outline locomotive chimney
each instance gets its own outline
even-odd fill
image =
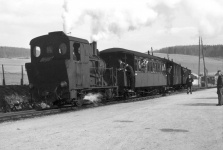
[[[91,45],[92,45],[93,52],[94,53],[92,54],[97,56],[97,42],[95,41],[93,41]]]

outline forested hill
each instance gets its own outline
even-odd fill
[[[189,46],[179,46],[169,47],[163,48],[157,51],[153,51],[155,52],[164,53],[172,54],[176,54],[193,55],[198,56],[199,52],[199,46],[197,45],[191,45]],[[223,58],[223,45],[211,45],[213,46],[208,45],[204,45],[204,55],[207,57],[219,57]]]
[[[25,48],[8,47],[6,47],[0,46],[0,58],[30,58],[30,50]]]

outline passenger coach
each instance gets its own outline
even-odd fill
[[[160,92],[164,91],[167,86],[167,82],[166,61],[165,61],[161,58],[151,55],[138,52],[124,49],[120,48],[110,48],[112,49],[107,49],[100,52],[100,56],[106,63],[108,68],[112,68],[116,69],[120,67],[120,65],[118,61],[119,59],[121,60],[132,67],[135,73],[135,88],[136,92],[144,93],[148,93],[154,90]],[[127,83],[127,79],[125,73],[122,71],[118,71],[117,74],[117,83],[120,90],[121,91],[128,88]]]

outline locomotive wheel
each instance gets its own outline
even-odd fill
[[[83,104],[83,100],[79,98],[80,99],[75,100],[74,102],[77,107],[81,107]]]
[[[105,98],[108,100],[110,100],[114,98],[114,94],[112,89],[109,89],[105,90]]]
[[[77,107],[81,107],[83,103],[79,100],[77,100],[76,102],[75,100],[75,104]]]

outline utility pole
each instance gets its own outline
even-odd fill
[[[198,87],[200,87],[200,41],[201,39],[199,35],[199,53],[198,58],[199,56],[198,61]]]
[[[203,41],[201,37],[201,46],[203,58],[204,72],[205,88],[206,87],[208,87],[207,80],[206,69],[205,64],[204,53],[203,49],[204,49],[203,45]]]
[[[3,80],[2,83],[3,81],[3,86],[5,86],[5,80],[4,67],[2,63],[2,70],[3,76]]]
[[[21,67],[21,85],[23,85],[23,64]]]

